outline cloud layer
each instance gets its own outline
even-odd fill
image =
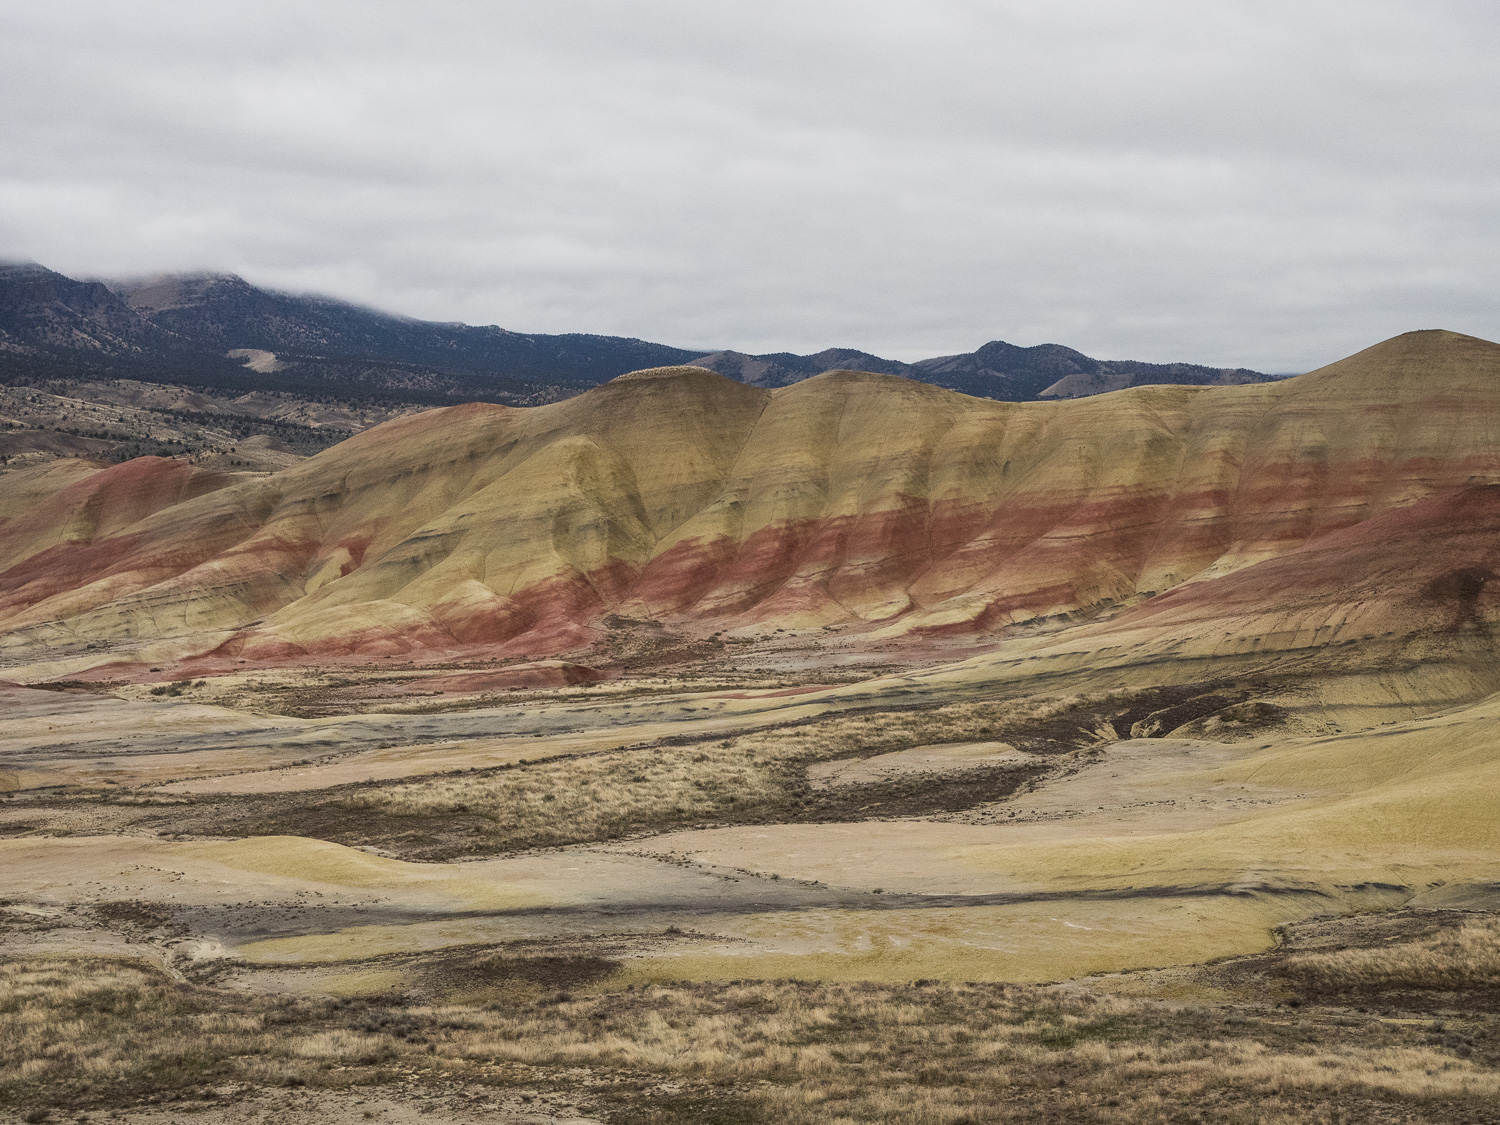
[[[216,268],[281,288],[323,291],[417,316],[541,331],[591,331],[754,351],[852,346],[903,359],[970,349],[989,339],[1066,343],[1095,355],[1302,370],[1409,328],[1442,327],[1500,338],[1500,9],[1483,2],[1383,0],[1140,0],[806,0],[734,6],[691,0],[430,0],[421,6],[383,1],[58,3],[0,13],[0,255],[32,257],[76,276]]]

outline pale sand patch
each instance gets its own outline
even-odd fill
[[[73,837],[0,839],[0,862],[6,895],[44,904],[76,904],[125,899],[181,905],[273,905],[323,903],[433,910],[504,910],[577,901],[588,892],[557,885],[550,870],[519,866],[503,872],[493,864],[419,864],[386,858],[324,841],[293,837],[257,837],[225,842],[175,843],[141,838]],[[616,869],[633,861],[615,860]]]
[[[917,747],[861,759],[818,762],[808,766],[808,778],[815,790],[844,785],[869,784],[923,773],[949,773],[978,768],[1027,765],[1041,760],[1035,755],[1025,753],[1006,743],[990,741]]]
[[[1500,702],[1490,700],[1452,715],[1326,738],[1296,740],[1199,773],[1191,782],[1316,788],[1337,795],[1271,807],[1255,815],[1199,831],[1167,835],[1032,844],[999,851],[967,851],[960,859],[1020,879],[1048,878],[1056,885],[1076,885],[1085,871],[1096,885],[1143,884],[1232,878],[1337,883],[1367,880],[1403,884],[1422,890],[1445,883],[1490,881],[1500,863],[1500,710]]]
[[[457,919],[443,922],[413,922],[405,924],[373,924],[346,928],[328,933],[312,933],[247,942],[233,948],[236,959],[258,965],[297,964],[358,961],[366,958],[431,951],[458,946],[483,945],[516,940],[532,940],[553,935],[523,925],[513,926],[491,919]]]
[[[1220,777],[1214,769],[1259,753],[1254,746],[1160,739],[1119,741],[1073,757],[1071,770],[1040,782],[1035,789],[971,813],[938,820],[917,819],[851,823],[748,826],[669,833],[651,840],[649,850],[669,858],[868,890],[932,894],[981,894],[1027,892],[1053,887],[1052,876],[1019,878],[989,856],[1036,844],[1190,832],[1251,817],[1277,805],[1317,796],[1317,792]],[[897,767],[936,757],[940,747],[880,756],[877,760],[906,758]],[[981,748],[1002,743],[960,746],[961,761],[985,761]],[[1081,885],[1088,885],[1098,866],[1086,864],[1077,872]],[[831,767],[865,763],[832,762]]]
[[[705,912],[765,909],[775,903],[797,906],[808,897],[800,888],[723,878],[645,857],[610,854],[580,848],[464,862],[413,864],[326,842],[295,837],[255,837],[235,841],[179,843],[144,838],[72,837],[0,840],[4,896],[45,910],[124,900],[210,910],[193,916],[232,953],[273,961],[349,959],[477,942],[498,942],[689,927]],[[266,933],[286,935],[258,941]]]
[[[1245,819],[1273,806],[1328,795],[1326,788],[1298,786],[1293,778],[1257,780],[1218,773],[1218,769],[1261,754],[1258,744],[1163,738],[1118,740],[1075,754],[1061,775],[1044,778],[1025,792],[961,817],[967,819],[1030,821],[1067,821],[1066,836],[1130,835],[1185,831]]]
[[[1274,945],[1274,927],[1320,914],[1399,906],[1402,895],[1373,892],[1334,898],[1317,895],[1264,895],[1098,899],[1077,898],[946,909],[917,908],[874,911],[810,911],[789,915],[704,919],[703,930],[735,939],[707,949],[691,947],[628,961],[620,973],[625,982],[783,977],[808,979],[903,981],[923,978],[1026,982],[1058,980],[1100,972],[1168,966],[1259,952]]]
[[[246,348],[236,348],[225,353],[227,358],[240,359],[245,367],[258,373],[271,373],[282,369],[286,365],[279,361],[275,353],[264,349]],[[243,444],[250,446],[253,438]]]
[[[1014,837],[1014,830],[989,826],[914,820],[868,822],[747,826],[677,832],[630,844],[597,846],[602,850],[625,849],[659,855],[669,861],[688,861],[714,869],[744,871],[760,875],[820,882],[836,887],[918,894],[987,894],[1038,890],[1041,886],[999,877],[981,867],[952,860],[964,849],[983,848]]]
[[[1154,739],[1114,745],[1073,773],[989,809],[992,815],[1010,806],[1019,814],[981,824],[908,820],[875,823],[749,826],[669,834],[652,841],[652,850],[674,859],[867,889],[956,894],[1211,886],[1327,887],[1373,882],[1407,886],[1417,891],[1448,882],[1492,879],[1500,857],[1500,704],[1488,703],[1451,717],[1255,750]]]

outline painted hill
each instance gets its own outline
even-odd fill
[[[529,409],[474,403],[396,419],[269,477],[206,471],[171,459],[143,458],[108,468],[73,460],[0,476],[0,643],[11,653],[148,643],[149,660],[205,655],[255,662],[471,650],[544,656],[585,646],[606,614],[671,620],[699,633],[840,625],[875,638],[938,632],[988,633],[1044,617],[1159,595],[1111,627],[1153,619],[1202,636],[1252,593],[1286,619],[1301,590],[1344,588],[1354,565],[1336,552],[1358,548],[1396,584],[1386,593],[1410,620],[1445,629],[1496,560],[1470,512],[1500,480],[1500,346],[1450,332],[1402,335],[1325,369],[1283,383],[1226,387],[1149,386],[1071,402],[1007,403],[971,398],[894,376],[835,371],[774,391],[740,384],[698,367],[641,370],[566,401]],[[1384,602],[1360,595],[1361,611],[1327,622],[1327,598],[1294,629],[1332,637],[1376,629]],[[1419,567],[1379,554],[1398,527],[1424,560]],[[1243,635],[1274,633],[1263,621]]]

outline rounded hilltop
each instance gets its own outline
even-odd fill
[[[1333,390],[1337,383],[1339,393],[1377,392],[1417,384],[1447,387],[1452,393],[1476,392],[1500,378],[1500,344],[1442,328],[1405,332],[1288,382],[1300,390]]]
[[[670,380],[675,379],[696,380],[704,382],[738,385],[737,381],[729,378],[707,368],[690,365],[676,365],[636,370],[616,377],[604,385]]]

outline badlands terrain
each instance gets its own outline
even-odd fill
[[[217,438],[190,456],[36,458],[0,472],[0,1111],[22,1119],[542,1122],[1500,1121],[1500,604],[1500,344],[1424,330],[1290,380],[1229,385],[1145,385],[1067,401],[996,402],[887,374],[836,369],[771,390],[694,366],[647,368],[544,406],[479,403],[353,419],[281,414],[285,422],[360,431],[318,453],[263,433],[248,458]]]

